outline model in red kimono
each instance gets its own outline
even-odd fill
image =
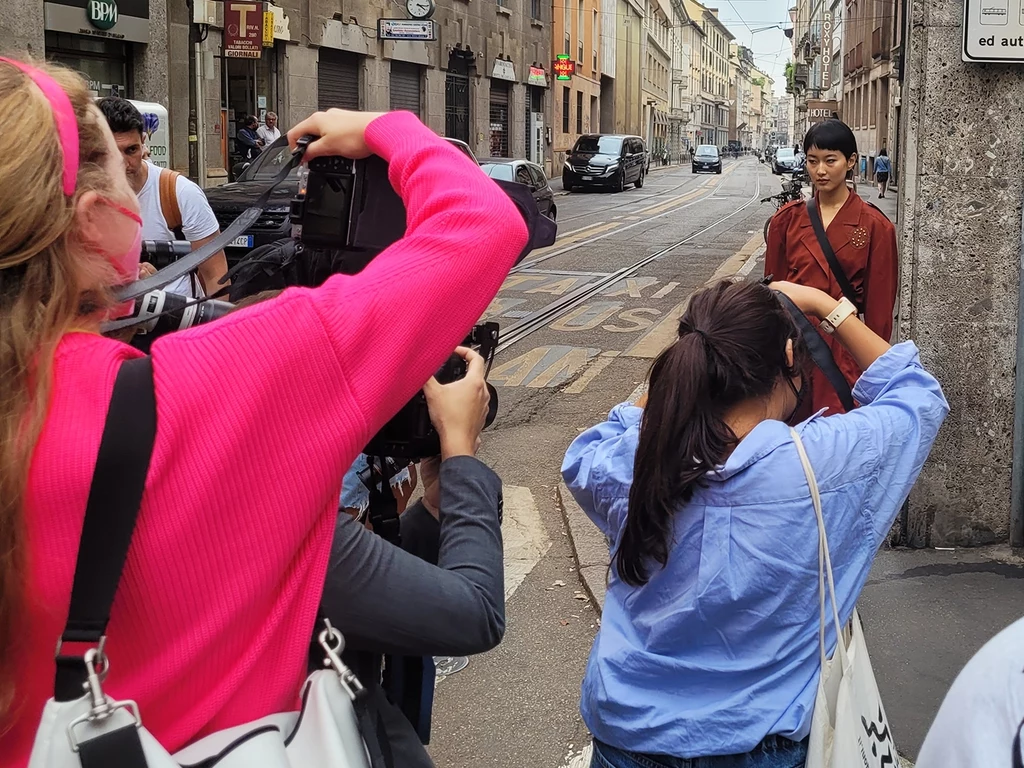
[[[886,215],[850,190],[846,182],[847,174],[858,162],[856,139],[850,128],[839,120],[828,120],[812,126],[805,138],[806,169],[810,178],[828,241],[855,294],[848,297],[863,311],[863,321],[886,341],[891,338],[899,272],[895,228]],[[843,297],[843,292],[818,241],[805,200],[787,204],[774,215],[768,231],[765,272],[776,280],[786,280],[822,290],[838,300]],[[833,388],[819,369],[811,364],[807,383],[807,396],[797,416],[802,419],[825,407],[828,415],[845,411]],[[852,387],[862,372],[844,348],[819,329],[830,348],[838,366]]]

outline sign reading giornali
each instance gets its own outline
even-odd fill
[[[964,17],[962,59],[966,62],[1024,62],[1024,7],[1019,0],[964,0]]]
[[[263,49],[263,22],[264,18],[262,3],[233,2],[229,0],[224,3],[224,40],[223,55],[228,58],[261,58]]]

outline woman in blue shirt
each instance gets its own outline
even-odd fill
[[[878,185],[879,193],[878,197],[884,200],[887,189],[892,168],[890,159],[885,148],[882,148],[875,160],[874,165],[875,178]]]
[[[922,368],[912,342],[891,347],[858,319],[852,305],[818,290],[787,283],[722,282],[695,295],[680,322],[678,340],[653,363],[647,404],[616,406],[605,422],[579,435],[567,452],[561,473],[577,501],[611,542],[613,558],[603,616],[582,687],[581,714],[595,738],[592,767],[601,768],[793,768],[804,765],[819,671],[818,532],[808,485],[787,425],[801,400],[802,347],[798,333],[772,289],[783,291],[807,314],[831,321],[836,336],[865,371],[853,391],[861,407],[847,414],[812,418],[797,427],[818,477],[842,621],[848,621],[876,553],[918,475],[948,409],[938,382]],[[827,641],[830,655],[837,641],[830,626]]]

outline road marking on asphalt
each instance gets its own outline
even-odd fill
[[[502,527],[505,573],[505,597],[506,601],[510,598],[549,549],[551,544],[532,493],[528,487],[504,485],[503,489],[504,507],[504,515]]]
[[[623,353],[623,356],[646,358],[655,358],[676,339],[678,331],[678,322],[687,309],[690,298],[689,296],[669,311],[667,315]],[[725,278],[737,275],[754,255],[763,243],[761,234],[757,233],[735,254],[721,264],[703,287],[710,286]]]
[[[577,231],[573,235],[558,239],[555,244],[532,252],[530,256],[543,256],[566,246],[573,247],[577,247],[583,243],[580,241],[586,241],[593,236],[601,233],[605,233],[620,226],[621,222],[615,221],[610,222],[600,222],[596,224]]]
[[[583,373],[579,378],[564,389],[562,393],[571,394],[579,394],[583,392],[591,381],[608,366],[620,353],[616,351],[608,351],[602,353]]]
[[[644,213],[649,214],[656,214],[693,199],[703,194],[704,189],[697,189],[651,206],[637,210],[635,213],[640,214]]]

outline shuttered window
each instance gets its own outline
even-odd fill
[[[390,74],[390,110],[408,110],[421,117],[421,66],[414,64],[392,60]]]
[[[360,109],[360,81],[361,59],[359,55],[327,48],[320,48],[318,68],[318,109],[338,108],[356,110]]]
[[[492,157],[509,157],[510,132],[509,99],[509,87],[507,82],[491,79],[489,112],[490,124],[490,153]]]

